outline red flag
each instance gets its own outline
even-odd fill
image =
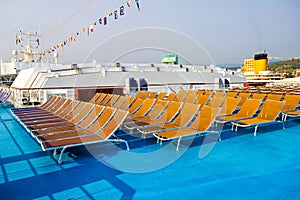
[[[90,25],[90,31],[91,33],[94,32],[94,28],[93,25]]]
[[[103,25],[107,25],[107,17],[104,17],[103,20]]]
[[[127,1],[127,6],[130,7],[131,6],[131,2],[129,1]]]

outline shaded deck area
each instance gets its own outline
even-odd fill
[[[177,153],[175,149],[176,143],[173,141],[159,145],[153,137],[145,140],[134,134],[130,135],[118,130],[117,136],[128,141],[131,149],[128,153],[121,144],[104,144],[73,148],[66,152],[64,164],[58,164],[50,152],[43,152],[36,142],[12,116],[8,108],[0,107],[0,199],[124,199],[230,199],[300,199],[300,128],[300,119],[286,121],[286,129],[281,129],[281,124],[261,127],[257,138],[252,135],[253,129],[242,129],[237,133],[231,131],[229,126],[225,126],[222,132],[222,142],[216,142],[214,136],[185,139],[182,143],[183,148]]]

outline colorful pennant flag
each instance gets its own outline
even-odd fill
[[[140,11],[140,9],[139,0],[135,0],[138,10]]]
[[[118,11],[116,9],[114,12],[114,19],[118,19]]]
[[[94,29],[93,25],[90,25],[90,32],[93,33],[94,31]]]
[[[15,38],[16,44],[17,44],[21,42],[19,37],[20,36],[16,35],[16,40]]]
[[[75,34],[64,41],[42,52],[45,54],[47,53],[49,54],[57,49],[61,48],[63,51],[66,45],[70,45],[71,42],[76,42],[78,38],[78,37],[82,35],[82,33],[87,33],[88,36],[95,31],[94,28],[97,24],[105,26],[108,24],[109,17],[114,17],[115,21],[116,20],[120,17],[125,15],[125,7],[131,7],[131,2],[130,0],[126,0],[128,1],[119,7],[119,8],[105,16],[100,18],[92,23],[93,24],[89,26],[85,28],[84,28],[79,32],[75,33]],[[135,0],[136,5],[139,11],[140,11],[140,5],[139,0]],[[17,35],[16,36],[16,44],[20,43],[21,42],[21,38]],[[37,44],[39,45],[40,40],[36,40]]]
[[[124,6],[121,6],[120,9],[120,16],[123,16],[125,14],[124,9],[125,9]]]

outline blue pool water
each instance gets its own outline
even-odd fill
[[[0,199],[113,199],[233,199],[300,199],[300,120],[289,120],[286,124],[287,128],[283,130],[280,124],[258,128],[258,137],[252,135],[254,129],[241,129],[237,134],[230,131],[230,127],[224,127],[221,142],[214,143],[215,139],[211,136],[206,138],[198,137],[193,140],[184,141],[179,152],[175,152],[175,142],[165,143],[161,146],[152,138],[144,139],[118,131],[118,136],[129,141],[131,149],[128,153],[122,144],[102,144],[89,147],[76,147],[66,153],[63,164],[58,164],[50,152],[43,152],[38,144],[22,127],[13,117],[8,108],[0,108]],[[202,158],[199,157],[199,151],[207,150],[207,155]]]

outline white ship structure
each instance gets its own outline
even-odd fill
[[[191,90],[204,89],[217,90],[243,86],[246,81],[245,77],[236,71],[218,67],[213,65],[207,66],[181,65],[176,63],[170,64],[164,64],[108,63],[100,63],[94,62],[90,63],[64,64],[60,63],[57,53],[53,53],[53,61],[42,61],[40,57],[41,54],[33,51],[34,47],[31,43],[38,41],[30,39],[32,36],[37,37],[37,34],[32,33],[28,33],[28,43],[21,52],[13,51],[13,58],[8,62],[1,61],[0,72],[2,84],[11,85],[10,89],[12,92],[9,101],[16,107],[32,106],[41,104],[51,96],[56,95],[87,101],[91,99],[96,92],[100,92],[113,93],[127,95],[134,95],[136,91],[141,90],[172,92],[176,93],[181,89],[193,89]]]

